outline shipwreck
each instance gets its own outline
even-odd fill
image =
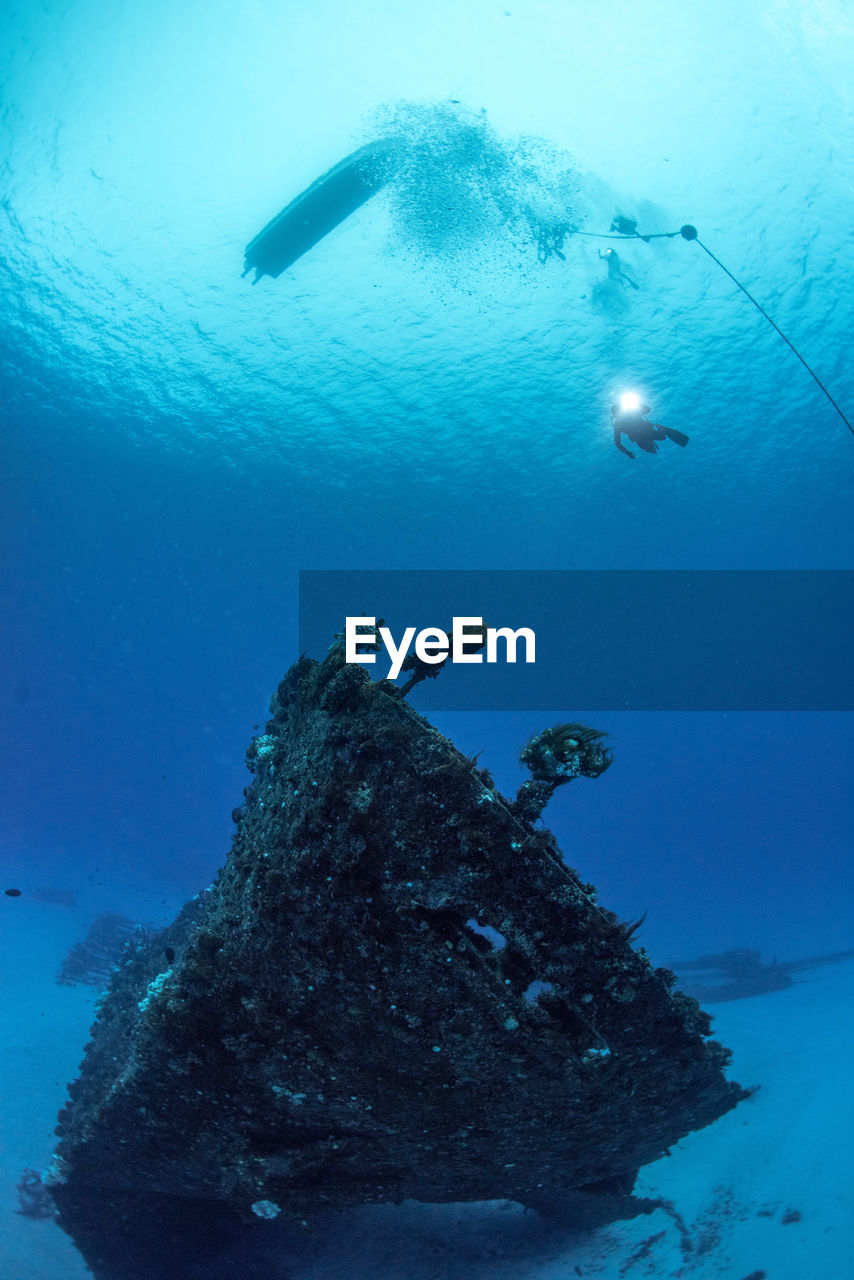
[[[272,700],[270,720],[246,753],[253,778],[238,811],[232,849],[213,886],[193,900],[163,933],[130,943],[102,1000],[78,1079],[59,1118],[57,1150],[46,1174],[60,1217],[97,1280],[174,1280],[216,1273],[216,1260],[248,1237],[306,1221],[313,1213],[371,1203],[509,1200],[582,1228],[650,1212],[660,1203],[631,1194],[637,1172],[689,1132],[714,1122],[747,1095],[724,1075],[729,1052],[710,1038],[710,1020],[695,1000],[674,990],[674,978],[632,945],[633,928],[598,903],[595,891],[569,867],[539,815],[555,788],[579,776],[597,777],[611,762],[600,732],[562,724],[535,736],[521,754],[530,774],[514,799],[501,795],[478,760],[467,758],[410,705],[402,690],[346,663],[342,642],[321,663],[303,657],[286,675]],[[426,672],[414,668],[407,690]]]

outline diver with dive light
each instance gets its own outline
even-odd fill
[[[648,420],[647,416],[651,411],[648,405],[642,404],[637,394],[632,392],[627,392],[622,395],[618,401],[612,404],[611,411],[615,446],[630,458],[634,459],[635,455],[623,445],[621,438],[623,434],[639,448],[650,453],[658,453],[658,440],[669,439],[681,447],[685,447],[689,440],[688,436],[679,431]]]

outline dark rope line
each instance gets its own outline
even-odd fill
[[[574,230],[571,234],[588,237],[621,240],[639,239],[645,242],[655,238],[671,238],[681,235],[680,231],[668,233],[652,233],[648,235],[642,235],[636,232],[629,234],[619,233],[615,234],[584,232],[586,231]]]
[[[784,341],[813,379],[836,411],[849,430],[854,436],[854,427],[830,393],[827,388],[793,344],[759,303],[751,294],[711,251],[698,239],[695,228],[685,226],[681,232],[684,238],[689,240],[693,239],[739,288]]]

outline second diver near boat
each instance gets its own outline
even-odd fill
[[[681,447],[685,447],[690,438],[680,431],[649,421],[647,416],[651,411],[648,405],[643,404],[635,393],[626,393],[617,401],[612,404],[611,411],[615,446],[633,460],[635,456],[622,442],[621,437],[624,435],[639,448],[650,453],[658,452],[658,441],[669,439]]]

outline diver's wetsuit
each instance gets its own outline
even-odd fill
[[[617,252],[611,248],[603,250],[600,249],[598,253],[599,258],[606,260],[608,268],[608,279],[617,281],[638,291],[639,286],[629,277],[624,272]]]
[[[647,452],[655,453],[659,450],[656,441],[668,438],[683,447],[688,443],[689,438],[681,432],[647,420],[646,415],[651,411],[649,406],[641,404],[637,409],[623,409],[619,403],[613,403],[611,410],[615,444],[618,449],[632,459],[636,456],[621,443],[621,435],[625,434],[631,442]]]

